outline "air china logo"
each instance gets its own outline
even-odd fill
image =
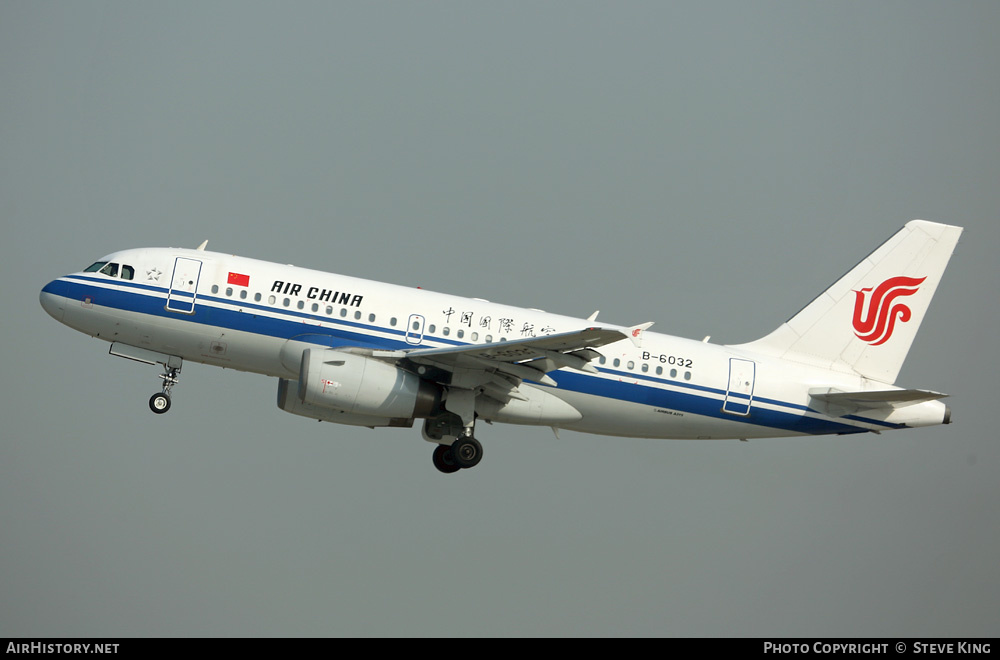
[[[873,289],[867,288],[854,292],[856,296],[853,321],[856,336],[874,346],[882,344],[891,339],[896,321],[907,322],[911,317],[911,310],[904,303],[895,301],[898,297],[913,295],[919,290],[919,286],[926,278],[900,277],[889,278]]]

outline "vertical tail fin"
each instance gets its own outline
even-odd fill
[[[963,228],[917,220],[910,222],[823,293],[772,333],[741,348],[860,375],[889,384],[894,382],[959,238]]]

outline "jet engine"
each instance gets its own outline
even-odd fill
[[[340,423],[367,426],[411,426],[414,418],[431,416],[438,410],[441,399],[441,392],[439,387],[391,364],[361,355],[326,349],[308,349],[303,352],[298,383],[283,379],[279,380],[278,405],[282,410],[307,417]]]

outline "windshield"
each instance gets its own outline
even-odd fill
[[[113,278],[118,278],[131,281],[134,277],[135,270],[132,266],[125,264],[121,264],[114,262],[99,261],[88,267],[84,272],[98,272]]]

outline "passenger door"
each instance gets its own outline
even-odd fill
[[[170,311],[187,314],[193,314],[195,310],[195,303],[197,295],[197,290],[201,275],[202,261],[183,257],[176,257],[167,300],[166,309]]]
[[[755,365],[753,361],[737,358],[730,358],[730,367],[729,385],[723,407],[723,411],[731,414],[745,416],[749,415],[753,396],[755,377]]]

